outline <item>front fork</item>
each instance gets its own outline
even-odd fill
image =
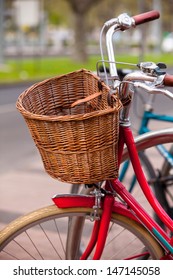
[[[90,254],[95,246],[96,244],[96,249],[93,258],[93,260],[97,260],[100,259],[101,256],[103,251],[106,240],[107,234],[108,231],[111,218],[111,215],[114,202],[114,198],[112,195],[108,195],[104,198],[103,203],[103,212],[99,220],[96,220],[95,223],[91,237],[90,241],[85,251],[82,255],[81,258],[82,260],[87,259]]]
[[[87,208],[91,208],[94,210],[90,214],[90,220],[94,222],[94,224],[90,240],[84,252],[81,252],[80,243],[83,228],[85,220],[85,217],[73,217],[69,219],[69,224],[67,240],[66,249],[66,259],[78,259],[81,254],[81,260],[86,260],[89,256],[93,250],[96,245],[95,253],[92,259],[97,260],[101,257],[104,247],[111,218],[111,214],[113,211],[113,206],[118,208],[119,206],[114,203],[114,196],[111,194],[104,196],[100,195],[100,200],[98,194],[94,196],[71,195],[65,196],[60,195],[53,197],[53,200],[56,205],[61,208],[67,208],[74,207],[72,208],[82,207],[86,208],[87,213]],[[127,211],[123,207],[121,211]]]

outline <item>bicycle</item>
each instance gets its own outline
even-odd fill
[[[164,208],[171,218],[173,218],[173,208],[170,202],[173,202],[173,198],[171,193],[169,189],[172,184],[173,176],[172,178],[171,170],[173,166],[173,145],[168,149],[162,145],[156,146],[156,148],[164,161],[160,168],[156,170],[145,152],[140,152],[139,155],[141,161],[146,171],[145,174],[148,174],[148,181],[150,185],[151,185],[158,200],[162,206]],[[169,115],[162,115],[153,111],[153,105],[155,96],[150,94],[146,102],[143,99],[144,107],[144,111],[142,115],[139,127],[137,134],[142,134],[150,131],[149,126],[150,122],[155,121],[160,122],[173,123],[173,116]],[[119,180],[123,181],[127,173],[129,167],[130,161],[125,162],[120,173]],[[132,192],[135,186],[136,179],[133,175],[129,185],[129,191]],[[157,221],[163,226],[162,222],[156,217]]]
[[[90,183],[95,190],[89,195],[74,194],[58,195],[54,195],[53,200],[54,204],[35,211],[18,219],[13,222],[0,232],[0,254],[3,259],[10,258],[27,259],[25,258],[42,259],[86,259],[91,256],[94,259],[106,258],[121,259],[173,259],[173,238],[156,223],[126,189],[124,185],[116,178],[107,178],[103,187],[96,183]],[[120,163],[129,157],[133,165],[136,176],[145,195],[153,208],[165,225],[173,232],[173,221],[162,208],[151,191],[143,173],[138,156],[138,152],[159,144],[167,143],[171,143],[173,138],[173,130],[169,129],[153,132],[149,132],[134,139],[130,128],[129,111],[134,88],[141,88],[154,94],[165,94],[173,99],[172,94],[167,90],[160,88],[161,85],[169,86],[173,86],[173,76],[166,74],[158,77],[154,75],[154,71],[145,74],[141,73],[135,76],[130,73],[124,82],[119,82],[116,73],[116,64],[111,62],[114,60],[111,41],[113,33],[117,30],[125,30],[151,20],[157,19],[160,14],[156,11],[152,11],[147,13],[131,17],[126,14],[120,16],[105,23],[104,28],[108,27],[107,36],[109,43],[108,50],[112,80],[113,84],[111,91],[110,102],[114,102],[115,92],[120,94],[121,100],[124,105],[120,112],[120,118],[118,150],[118,168]],[[92,254],[94,247],[95,249],[93,256]],[[126,149],[123,148],[126,142]],[[36,85],[32,88],[37,89]],[[121,241],[115,241],[115,238]]]

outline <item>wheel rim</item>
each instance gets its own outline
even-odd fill
[[[87,210],[85,209],[67,209],[65,212],[53,206],[54,210],[59,212],[56,214],[52,214],[50,222],[50,215],[41,219],[41,225],[36,224],[38,220],[33,221],[30,226],[26,225],[24,232],[22,233],[23,229],[18,230],[19,236],[15,237],[15,242],[12,238],[17,234],[10,235],[6,241],[2,242],[1,249],[11,239],[12,241],[3,250],[0,254],[0,259],[66,259],[66,251],[68,223],[70,217],[73,217],[76,211],[75,215],[86,218],[92,209]],[[122,217],[121,215],[113,214],[112,221],[110,225],[109,233],[104,251],[102,257],[104,259],[124,259],[143,253],[148,248],[152,258],[156,259],[161,257],[163,253],[161,248],[145,230],[144,228],[133,221],[129,221],[126,217]],[[87,243],[93,223],[91,223],[89,219],[85,219],[85,226],[83,230],[80,246],[80,253]],[[144,241],[144,245],[141,241],[137,241],[134,235],[128,231],[133,225],[133,231]],[[126,226],[127,230],[121,226]],[[30,252],[25,252],[28,251],[28,247]],[[30,217],[28,214],[26,217]],[[77,239],[77,232],[76,237]]]

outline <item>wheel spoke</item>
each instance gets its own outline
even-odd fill
[[[7,239],[0,243],[0,259],[57,259],[64,260],[68,254],[69,258],[74,256],[71,250],[77,250],[81,253],[88,243],[93,224],[88,217],[92,209],[79,208],[71,209],[65,210],[57,208],[56,206],[50,206],[50,210],[48,207],[38,210],[34,213],[29,214],[15,221],[2,232],[3,237],[6,231],[8,234]],[[163,253],[161,247],[147,231],[143,226],[132,220],[119,214],[113,213],[112,215],[112,219],[108,233],[107,240],[102,255],[102,259],[131,259],[151,256],[151,258],[157,259],[161,258]],[[67,239],[68,228],[73,224],[74,232],[69,231],[70,233],[69,239]],[[68,224],[71,219],[78,222],[76,227],[73,223]],[[83,221],[81,229],[81,223],[78,223],[80,218]],[[88,259],[92,259],[93,253],[92,252]],[[75,240],[78,235],[79,243]],[[67,240],[72,243],[66,244]],[[11,234],[9,234],[10,226],[11,228]],[[75,254],[77,258],[81,256]],[[80,231],[79,235],[76,234]],[[50,211],[49,215],[47,211]],[[27,225],[26,221],[29,221]]]

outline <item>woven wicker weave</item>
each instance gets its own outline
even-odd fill
[[[32,86],[20,95],[17,102],[17,108],[25,118],[33,139],[41,155],[45,169],[51,176],[65,182],[74,183],[91,183],[113,178],[118,177],[117,154],[118,130],[118,116],[121,105],[119,101],[113,102],[112,106],[108,105],[108,98],[109,88],[103,83],[91,72],[83,69],[68,74],[52,78],[36,84]],[[72,108],[71,105],[76,101],[98,92],[101,91],[101,94],[95,98],[77,105]]]

